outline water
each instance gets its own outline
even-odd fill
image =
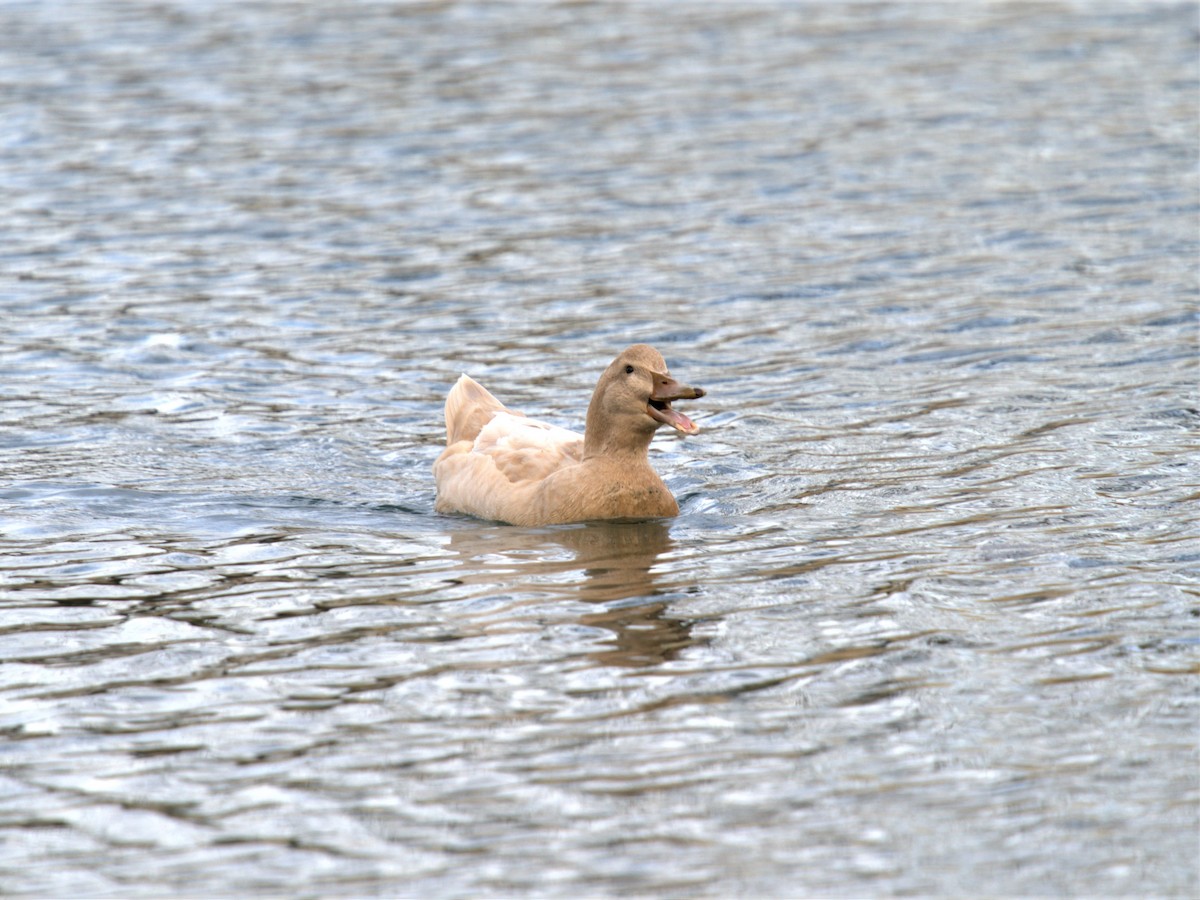
[[[1193,4],[985,5],[597,4],[33,3],[0,4],[0,281],[6,326],[0,331],[0,891],[9,896],[574,896],[1194,895],[1197,889],[1200,578],[1197,358],[1197,7]],[[430,467],[443,439],[439,405],[464,370],[516,407],[577,429],[596,375],[620,348],[638,339],[658,345],[679,377],[710,391],[686,409],[704,431],[686,441],[662,434],[651,453],[683,509],[672,522],[523,529],[434,515]]]

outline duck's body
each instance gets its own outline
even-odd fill
[[[616,358],[600,378],[589,407],[584,435],[529,419],[506,408],[484,388],[464,374],[454,386],[446,401],[447,446],[434,465],[438,513],[462,513],[517,525],[531,526],[602,519],[667,517],[679,514],[677,502],[647,460],[649,443],[656,429],[665,423],[688,435],[699,430],[689,419],[671,408],[671,400],[704,396],[704,391],[671,380],[661,355],[647,345],[633,345]]]

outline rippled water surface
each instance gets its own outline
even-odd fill
[[[1200,400],[1197,396],[1197,5],[1159,4],[980,5],[169,3],[0,2],[0,300],[0,893],[10,896],[689,896],[1078,895],[1195,896],[1198,882]],[[710,392],[685,406],[703,433],[655,440],[652,459],[682,503],[676,521],[522,529],[434,514],[430,466],[442,443],[441,399],[464,370],[516,407],[577,429],[598,372],[635,339],[658,345],[677,376]]]

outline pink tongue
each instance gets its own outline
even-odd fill
[[[686,416],[672,408],[668,408],[660,411],[664,419],[673,427],[686,434],[696,434],[699,430],[697,426]]]

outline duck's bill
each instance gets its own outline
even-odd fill
[[[699,427],[686,416],[671,407],[671,401],[679,399],[695,399],[706,395],[703,389],[682,384],[675,381],[668,376],[660,376],[656,381],[647,409],[648,414],[658,422],[673,427],[682,434],[693,435],[699,432]]]

